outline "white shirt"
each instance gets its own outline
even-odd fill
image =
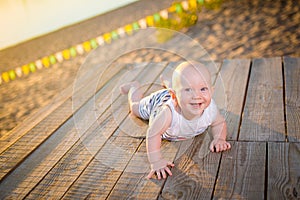
[[[175,109],[172,99],[171,99],[164,104],[168,106],[169,106],[170,109],[172,113],[172,120],[171,125],[162,136],[163,139],[174,141],[182,140],[186,139],[191,138],[198,135],[203,133],[215,120],[217,116],[218,112],[218,109],[213,99],[211,101],[210,105],[204,110],[202,115],[198,118],[197,119],[189,120],[185,119],[182,115],[178,113]]]

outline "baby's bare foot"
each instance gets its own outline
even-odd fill
[[[160,78],[161,84],[164,88],[170,88],[171,87],[171,83],[170,82],[165,75],[162,74],[161,76],[160,74]]]
[[[134,81],[132,82],[126,83],[120,86],[120,90],[121,94],[128,94],[129,90],[132,88],[137,88],[141,85],[136,81]]]

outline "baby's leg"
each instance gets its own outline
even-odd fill
[[[123,94],[127,94],[128,96],[128,101],[130,108],[131,113],[136,116],[139,117],[140,117],[139,110],[139,105],[140,101],[143,97],[143,93],[141,89],[140,84],[136,81],[132,82],[131,82],[121,85],[120,88],[120,92]]]

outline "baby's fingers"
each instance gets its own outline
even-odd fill
[[[217,146],[216,149],[217,149],[216,152],[220,152],[225,151],[231,148],[231,147],[230,143],[226,142],[224,143],[215,145]]]
[[[231,149],[231,145],[228,141],[227,143],[227,150],[230,149]]]
[[[217,152],[217,153],[225,150],[226,147],[224,146],[227,144],[223,143],[225,144],[219,143],[213,145],[213,149],[212,152]]]
[[[211,152],[215,152],[215,146],[213,142],[211,142],[210,147]]]
[[[220,152],[221,150],[221,145],[220,144],[216,144],[215,147],[215,152]]]
[[[166,168],[169,168],[167,167],[164,169],[162,169],[160,170],[163,178],[166,179],[167,175],[165,171]]]
[[[169,176],[172,176],[172,172],[171,171],[167,166],[165,169],[165,170]]]
[[[161,170],[157,170],[156,173],[158,180],[162,179],[161,178]]]
[[[154,170],[151,170],[149,174],[147,175],[147,179],[151,179],[155,172]]]
[[[173,168],[175,166],[174,163],[170,162],[169,163],[168,161],[167,166],[169,166]]]

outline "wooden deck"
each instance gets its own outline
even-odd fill
[[[101,78],[95,87],[85,83],[94,76],[90,73],[78,79],[76,87],[70,87],[55,101],[8,134],[0,138],[0,199],[201,199],[300,199],[300,65],[300,58],[277,58],[226,60],[216,66],[209,66],[215,81],[215,99],[225,117],[228,124],[228,139],[232,145],[232,150],[222,153],[212,153],[208,152],[209,132],[185,142],[163,142],[163,154],[175,162],[175,167],[172,171],[174,175],[164,180],[147,180],[145,177],[149,169],[144,138],[147,126],[146,122],[130,118],[128,114],[127,98],[118,94],[118,85],[129,80],[138,80],[144,84],[146,94],[159,88],[159,75],[163,73],[170,74],[171,70],[177,63],[152,63],[136,65],[112,65]]]

